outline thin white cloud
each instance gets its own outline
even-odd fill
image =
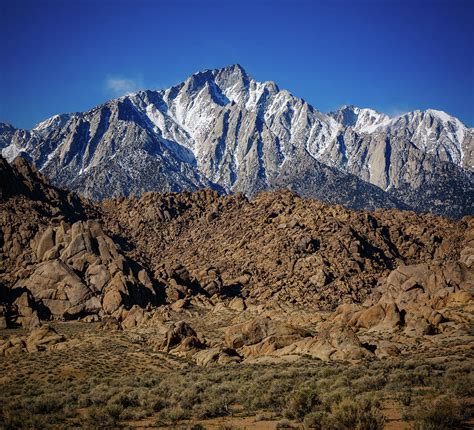
[[[415,109],[393,107],[392,108],[388,108],[385,113],[390,117],[393,118],[403,115],[408,112],[409,112]]]
[[[115,96],[120,96],[130,94],[135,92],[142,88],[143,88],[142,79],[140,78],[134,78],[112,77],[108,77],[106,81],[106,87],[107,91],[111,93]]]

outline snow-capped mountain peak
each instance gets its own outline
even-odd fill
[[[470,148],[473,134],[472,129],[467,128],[460,120],[440,110],[429,109],[424,111],[418,110],[404,114],[392,119],[385,127],[385,131],[394,136],[408,138],[422,151],[435,156],[440,160],[447,161],[473,169],[472,153]]]
[[[394,206],[393,196],[408,204],[412,204],[412,193],[399,194],[397,190],[417,190],[413,195],[419,198],[422,185],[426,190],[426,201],[416,208],[435,209],[440,213],[462,213],[467,205],[438,195],[431,189],[440,190],[440,175],[451,169],[459,182],[455,193],[463,193],[471,174],[461,169],[473,169],[473,132],[455,118],[441,111],[431,110],[410,112],[393,118],[369,108],[345,106],[327,115],[271,81],[260,82],[252,78],[239,64],[198,72],[173,87],[157,91],[145,90],[112,100],[83,113],[56,115],[39,124],[31,131],[0,127],[0,146],[4,155],[11,158],[20,152],[27,153],[41,171],[58,183],[97,198],[139,193],[145,190],[182,190],[210,186],[223,191],[241,191],[251,196],[261,189],[289,186],[303,194],[356,207]],[[456,194],[458,201],[464,201],[464,194]],[[358,197],[350,193],[351,188],[358,190]]]
[[[61,128],[70,118],[72,114],[57,114],[37,124],[32,130],[40,133],[44,133],[51,129],[56,128]]]
[[[384,114],[369,108],[362,108],[351,105],[345,105],[334,112],[328,114],[344,126],[351,127],[356,131],[362,133],[372,133],[376,131],[378,127],[385,125],[390,121],[390,117]]]

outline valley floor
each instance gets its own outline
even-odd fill
[[[157,351],[153,346],[153,332],[142,333],[107,329],[98,323],[67,322],[52,324],[57,332],[64,335],[66,340],[45,351],[4,356],[0,357],[0,428],[118,428],[262,429],[293,428],[347,429],[410,429],[472,428],[472,407],[474,403],[472,377],[473,353],[469,348],[454,349],[452,354],[437,355],[435,349],[381,360],[369,360],[325,362],[304,356],[294,361],[263,364],[231,364],[202,367],[183,357]],[[24,329],[0,330],[0,339],[26,333]]]

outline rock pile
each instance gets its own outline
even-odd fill
[[[29,274],[15,283],[13,289],[30,291],[36,302],[41,302],[45,311],[49,312],[54,319],[71,319],[92,314],[112,314],[122,305],[129,306],[134,303],[144,306],[149,303],[158,304],[158,299],[153,286],[145,270],[134,266],[121,254],[112,239],[105,234],[97,221],[79,221],[71,225],[63,222],[57,227],[51,226],[37,234],[30,243],[36,262],[29,267]]]
[[[148,193],[142,197],[109,201],[103,204],[103,218],[106,228],[116,236],[128,238],[135,246],[128,256],[147,264],[153,276],[171,287],[168,291],[168,301],[175,301],[196,293],[211,297],[215,294],[229,298],[240,297],[251,303],[297,306],[319,310],[333,310],[343,303],[362,303],[377,286],[398,266],[417,264],[429,261],[457,261],[469,218],[457,221],[426,215],[390,210],[380,210],[370,213],[349,211],[339,206],[328,206],[316,201],[303,199],[289,192],[263,193],[250,201],[240,195],[222,196],[210,191],[201,191],[194,193],[168,194]]]
[[[164,293],[159,284],[151,280],[145,268],[125,256],[116,242],[102,230],[101,223],[93,217],[99,214],[93,204],[63,190],[50,186],[39,173],[24,160],[18,157],[10,166],[0,157],[1,194],[0,207],[0,246],[0,303],[3,307],[0,320],[10,325],[18,324],[27,327],[37,325],[40,319],[68,319],[94,315],[102,316],[116,312],[121,307],[131,307],[134,303],[143,307],[148,304],[157,305],[163,300]]]
[[[65,336],[58,334],[50,325],[43,325],[32,329],[29,335],[23,336],[13,335],[5,340],[0,340],[0,356],[7,356],[20,353],[29,353],[46,350],[61,342],[65,342]]]
[[[474,305],[474,217],[455,220],[394,210],[356,212],[299,197],[288,191],[258,194],[252,201],[239,194],[226,196],[207,190],[190,193],[147,193],[138,198],[125,198],[93,203],[48,185],[41,176],[22,159],[8,165],[0,157],[0,328],[17,325],[35,329],[43,319],[82,319],[89,322],[102,320],[104,328],[129,330],[152,335],[157,350],[188,357],[203,365],[267,359],[277,360],[307,355],[323,360],[350,360],[388,356],[399,353],[407,345],[429,339],[470,335]],[[20,352],[29,349],[27,339],[14,339],[1,351]]]

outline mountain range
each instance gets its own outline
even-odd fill
[[[393,118],[373,110],[348,105],[326,115],[305,101],[280,88],[273,82],[256,82],[239,64],[196,73],[172,88],[156,91],[146,90],[111,100],[86,112],[56,115],[28,130],[17,129],[8,124],[0,124],[0,150],[9,161],[22,154],[56,185],[70,189],[97,200],[108,198],[141,194],[146,191],[178,191],[211,188],[223,194],[241,192],[251,197],[260,191],[288,188],[304,197],[313,197],[328,203],[338,203],[354,209],[373,209],[379,207],[409,209],[457,218],[474,213],[474,129],[466,127],[459,119],[437,110],[413,111]]]
[[[55,116],[29,131],[1,124],[0,145],[9,162],[0,154],[0,428],[210,428],[222,423],[224,428],[297,428],[329,430],[409,428],[426,429],[468,428],[473,421],[472,363],[474,291],[474,216],[462,216],[472,212],[472,130],[440,111],[413,112],[393,119],[372,110],[347,106],[326,115],[271,83],[256,83],[238,66],[195,74],[182,84],[165,91],[145,91],[113,100],[88,112]],[[392,207],[441,213],[447,217],[396,209],[354,210],[328,201],[359,208]]]

